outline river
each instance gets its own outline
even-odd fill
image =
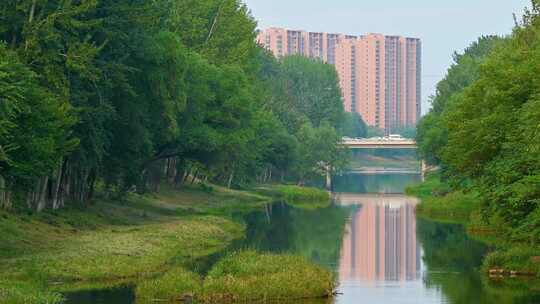
[[[488,249],[485,245],[468,237],[461,225],[443,224],[416,218],[415,207],[418,201],[403,194],[405,187],[420,180],[419,175],[403,174],[373,175],[349,174],[334,179],[333,204],[327,208],[312,210],[292,207],[284,203],[273,203],[262,210],[245,215],[238,214],[247,224],[247,237],[234,245],[235,248],[253,248],[263,251],[296,253],[333,270],[339,279],[339,295],[331,302],[335,304],[380,303],[460,304],[483,303],[512,304],[527,304],[540,303],[540,296],[523,290],[518,283],[513,290],[502,289],[485,279],[479,272],[482,258]],[[68,303],[102,303],[136,303],[130,287],[111,290],[84,292],[67,295]],[[309,304],[328,303],[327,301],[310,301]]]

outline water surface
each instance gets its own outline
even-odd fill
[[[244,215],[239,214],[247,224],[247,234],[245,239],[238,242],[230,249],[247,248],[280,253],[284,252],[299,254],[334,271],[339,279],[339,296],[331,302],[338,304],[383,303],[467,304],[527,304],[540,303],[540,294],[525,290],[518,284],[513,290],[501,288],[486,280],[478,271],[483,257],[488,249],[485,245],[469,238],[461,225],[443,224],[416,218],[415,207],[418,201],[403,194],[405,187],[420,180],[420,176],[408,174],[375,175],[349,174],[334,179],[334,203],[326,208],[312,210],[294,207],[282,202],[270,204],[264,209]],[[68,303],[87,304],[137,303],[131,288],[76,293],[68,295]],[[226,251],[201,262],[197,267],[203,273]],[[322,300],[294,303],[307,304],[321,304],[329,302]]]

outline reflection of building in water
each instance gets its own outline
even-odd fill
[[[340,273],[341,281],[357,280],[372,281],[394,281],[415,280],[419,279],[420,261],[420,252],[416,237],[415,204],[408,202],[404,196],[402,201],[398,198],[381,196],[373,199],[362,197],[361,207],[354,213],[344,236],[340,265]]]

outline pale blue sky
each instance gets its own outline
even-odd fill
[[[421,38],[423,42],[423,97],[424,109],[427,109],[428,97],[434,93],[436,84],[444,75],[451,62],[451,56],[454,51],[460,51],[481,35],[510,33],[514,24],[513,12],[521,16],[524,8],[530,4],[530,0],[361,0],[244,0],[259,23],[260,29],[272,26],[311,31],[332,32],[349,34],[380,33],[391,35],[401,35]]]

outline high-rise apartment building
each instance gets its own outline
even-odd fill
[[[313,58],[317,58],[327,63],[335,65],[339,77],[346,111],[359,113],[368,125],[378,127],[384,130],[386,134],[406,126],[414,126],[420,117],[421,111],[421,43],[419,39],[396,36],[387,36],[379,34],[369,34],[361,36],[286,30],[279,28],[270,28],[259,33],[258,42],[271,51],[279,58],[284,56],[297,54]]]

